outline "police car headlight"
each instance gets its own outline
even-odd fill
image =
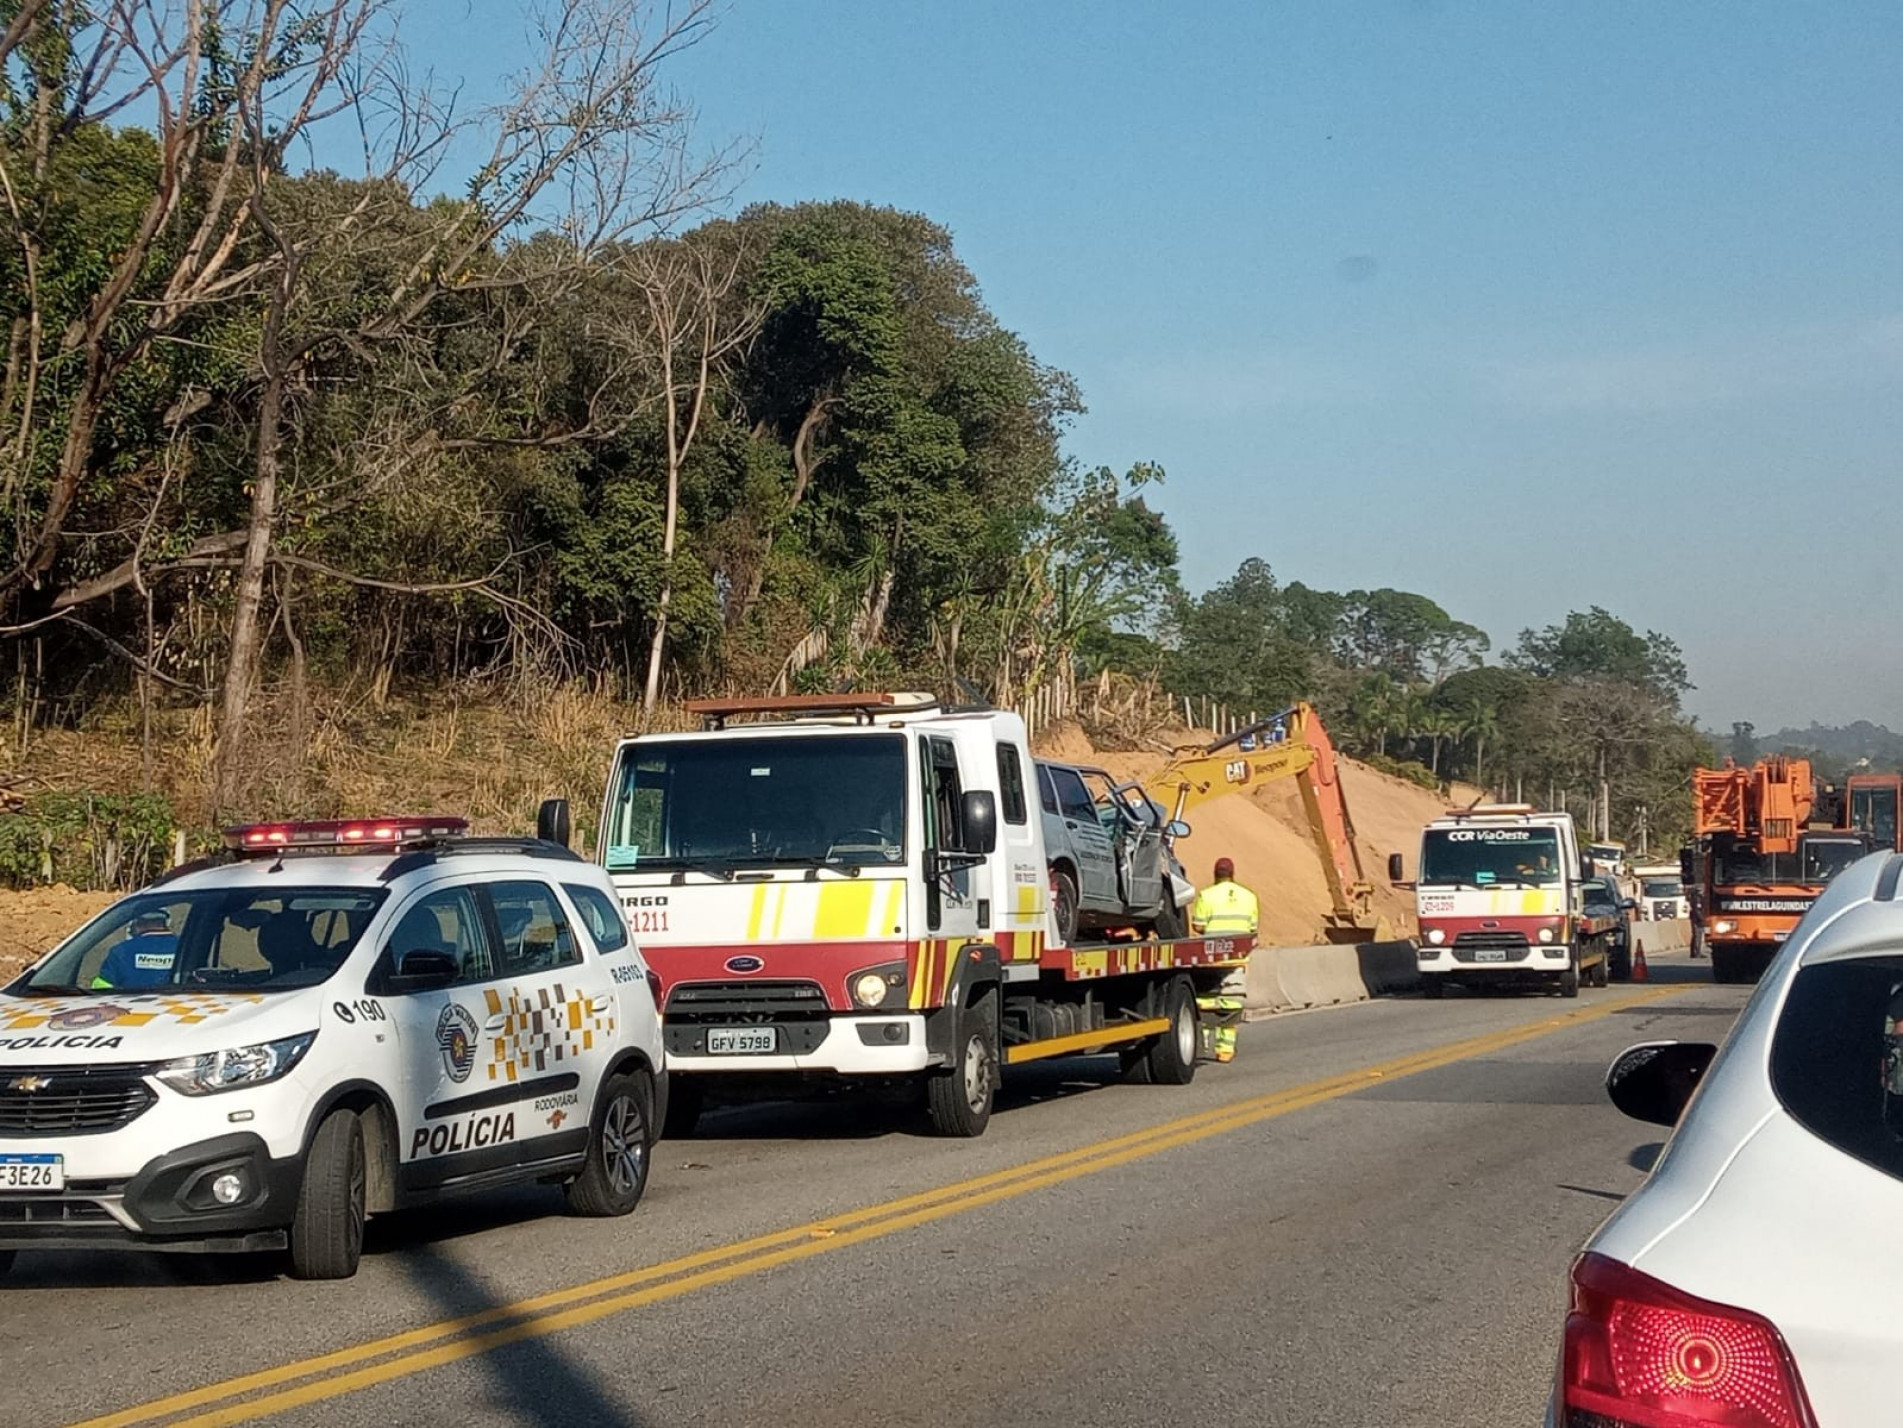
[[[159,1080],[178,1092],[194,1096],[268,1083],[287,1074],[301,1059],[315,1040],[315,1031],[275,1041],[179,1059],[164,1064],[155,1073]]]

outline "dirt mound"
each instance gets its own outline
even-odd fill
[[[1055,722],[1038,730],[1033,740],[1033,751],[1037,757],[1063,763],[1100,763],[1097,752],[1086,732],[1075,721],[1067,719]]]
[[[115,900],[115,894],[79,892],[62,884],[22,891],[0,890],[0,975],[10,978]]]
[[[1238,879],[1257,892],[1262,904],[1262,938],[1272,945],[1299,945],[1320,941],[1331,902],[1319,854],[1311,838],[1297,782],[1285,779],[1241,795],[1211,799],[1187,815],[1195,832],[1178,847],[1192,881],[1207,882],[1214,859],[1226,855],[1234,861]],[[1441,794],[1344,758],[1339,762],[1364,876],[1374,889],[1374,911],[1400,936],[1414,931],[1413,895],[1393,889],[1387,882],[1388,854],[1402,852],[1411,870],[1423,826],[1453,802],[1472,802],[1479,792],[1456,785],[1451,794]],[[1083,730],[1067,723],[1050,731],[1061,734],[1064,753],[1055,753],[1040,736],[1039,755],[1100,765],[1119,778],[1152,780],[1168,762],[1161,753],[1094,752]],[[1201,745],[1211,736],[1178,728],[1158,735],[1158,742],[1174,746]],[[1167,804],[1172,800],[1165,791],[1154,787],[1151,794]]]

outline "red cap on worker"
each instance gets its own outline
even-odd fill
[[[1214,876],[1216,880],[1233,879],[1234,875],[1234,866],[1232,860],[1225,856],[1217,859],[1214,865]]]

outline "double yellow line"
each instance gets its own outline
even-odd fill
[[[77,1424],[72,1428],[133,1428],[164,1423],[169,1428],[219,1428],[306,1406],[482,1354],[900,1232],[1142,1159],[1354,1093],[1380,1082],[1475,1058],[1672,995],[1679,989],[1667,988],[1552,1017],[1190,1115],[1105,1141],[825,1219],[719,1247],[169,1396]]]

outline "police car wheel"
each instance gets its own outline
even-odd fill
[[[358,1268],[364,1237],[367,1167],[362,1121],[354,1111],[336,1110],[326,1116],[312,1139],[289,1238],[292,1275],[303,1280],[342,1279],[352,1277]]]
[[[584,1169],[566,1187],[567,1206],[573,1214],[590,1217],[614,1217],[628,1214],[638,1205],[647,1184],[654,1138],[652,1081],[646,1072],[637,1070],[613,1076],[603,1088],[590,1136]]]

